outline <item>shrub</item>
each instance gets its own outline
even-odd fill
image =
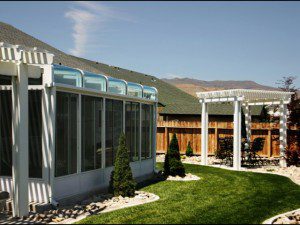
[[[165,159],[164,168],[164,172],[167,177],[169,175],[174,176],[185,176],[185,169],[181,161],[178,142],[176,135],[177,134],[173,134],[173,136],[166,155]]]
[[[186,152],[186,156],[193,156],[193,149],[192,149],[190,141],[189,140]]]
[[[110,185],[110,189],[111,193],[115,196],[132,197],[135,195],[136,182],[134,181],[130,165],[130,158],[127,147],[126,146],[126,138],[124,134],[122,133],[119,140],[119,145],[117,150],[114,168],[114,170],[111,175]]]
[[[300,165],[300,150],[286,150],[286,158],[288,166],[293,166],[291,165],[298,166]]]

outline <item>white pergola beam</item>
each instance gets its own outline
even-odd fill
[[[278,100],[286,100],[290,99],[290,98],[293,93],[289,92],[277,91],[255,90],[241,89],[233,89],[231,90],[214,91],[206,92],[198,92],[196,93],[199,99],[222,99],[226,98],[231,99],[229,98],[243,97],[245,101],[252,102],[264,102]]]
[[[207,103],[203,101],[202,104],[201,124],[201,164],[203,165],[207,165],[208,163],[208,159],[207,161],[208,155],[208,112]]]
[[[12,153],[13,161],[12,177],[13,185],[12,195],[13,203],[13,216],[18,217],[28,216],[28,179],[29,175],[28,166],[28,74],[26,70],[26,66],[22,63],[18,63],[17,66],[17,76],[12,79],[12,101],[13,121],[12,119],[13,127],[13,155]]]
[[[283,102],[279,101],[263,101],[261,102],[249,102],[248,105],[251,106],[256,106],[271,105],[279,105]],[[290,102],[290,100],[286,100],[285,99],[284,104],[289,104]]]
[[[233,102],[237,99],[234,97],[216,97],[214,98],[207,98],[200,101],[202,101],[206,103],[222,102]],[[239,97],[238,100],[242,101],[244,99],[243,97]]]

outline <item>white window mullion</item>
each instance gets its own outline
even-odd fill
[[[81,114],[82,106],[81,108],[82,102],[82,96],[80,93],[78,96],[77,113],[77,173],[81,173],[81,157],[82,159],[81,150],[81,126],[82,128],[81,119]]]
[[[103,169],[106,167],[106,153],[105,155],[106,147],[106,129],[106,120],[105,122],[106,116],[106,98],[103,98],[102,112],[101,119],[101,136],[102,158],[102,165],[101,165]]]
[[[140,116],[139,127],[140,138],[139,145],[139,160],[141,163],[142,159],[142,103],[139,103],[139,110],[140,108],[139,112]]]
[[[97,150],[96,135],[96,129],[97,125],[96,120],[96,104],[97,100],[95,99],[94,98],[93,105],[94,105],[93,110],[93,120],[94,124],[93,129],[94,129],[93,133],[94,147],[94,169],[98,168],[97,167]]]
[[[126,101],[123,101],[123,133],[125,134],[126,131],[124,130],[126,130],[125,125],[125,121],[126,117],[125,119],[126,107],[125,109],[126,105]]]

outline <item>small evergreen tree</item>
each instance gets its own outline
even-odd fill
[[[122,133],[119,140],[119,145],[117,150],[114,168],[114,170],[111,175],[110,185],[110,189],[111,193],[115,196],[132,197],[135,195],[136,182],[134,181],[130,165],[130,158],[127,147],[126,146],[126,138],[124,134]]]
[[[193,149],[192,149],[190,141],[189,140],[186,152],[186,156],[193,156]]]
[[[185,175],[185,169],[181,161],[178,142],[176,135],[177,134],[173,134],[173,136],[171,142],[169,146],[168,151],[165,158],[164,168],[164,172],[166,176],[170,176],[168,175],[175,176],[180,176],[184,177]]]

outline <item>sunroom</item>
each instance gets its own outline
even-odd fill
[[[1,43],[0,66],[0,191],[9,191],[13,202],[13,212],[15,216],[27,215],[29,202],[46,203],[52,203],[101,189],[107,188],[113,167],[120,134],[124,132],[126,136],[126,141],[130,154],[132,171],[136,178],[143,179],[153,173],[155,166],[156,117],[157,105],[157,90],[153,87],[145,86],[106,76],[64,66],[53,64],[53,54],[35,49],[26,49],[18,46]]]

